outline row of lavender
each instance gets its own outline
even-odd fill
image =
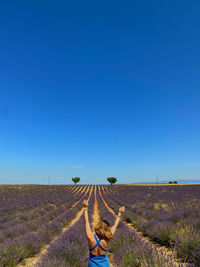
[[[138,230],[143,232],[145,236],[149,236],[151,240],[175,250],[178,256],[184,262],[192,263],[196,266],[200,266],[200,185],[192,185],[160,186],[132,186],[121,185],[117,186],[103,186],[104,197],[111,207],[116,211],[118,207],[122,205],[126,206],[126,212],[124,215],[124,220],[134,225]]]
[[[129,227],[125,223],[121,222],[120,223],[113,239],[111,242],[109,251],[112,256],[115,265],[120,267],[121,266],[129,266],[138,267],[136,266],[153,267],[155,266],[160,267],[171,267],[180,266],[178,267],[184,266],[183,264],[174,262],[174,258],[171,255],[163,253],[149,243],[143,240],[135,231],[131,231]],[[102,201],[102,197],[98,194],[97,196],[98,200],[101,218],[105,219],[113,224],[115,219],[114,215],[108,210]],[[118,208],[116,206],[116,211]]]
[[[73,266],[80,267],[86,267],[88,264],[88,257],[89,259],[88,250],[88,243],[86,238],[83,214],[82,214],[81,218],[69,229],[54,242],[50,247],[47,252],[37,264],[36,267],[58,267],[56,266],[63,267]],[[92,223],[92,217],[94,201],[94,190],[89,201],[89,219]],[[82,202],[79,204],[82,205]],[[87,198],[87,196],[84,197]]]
[[[37,199],[38,205],[32,206],[35,214],[37,214],[35,218],[32,217],[33,213],[25,208],[24,214],[20,215],[20,219],[15,216],[14,223],[10,221],[5,224],[0,224],[2,229],[0,229],[0,266],[15,266],[26,258],[33,256],[38,253],[45,244],[49,243],[54,236],[60,234],[64,226],[66,226],[75,215],[80,208],[80,204],[71,209],[69,209],[72,205],[82,197],[83,197],[86,192],[84,187],[77,188],[57,187],[55,188],[49,187],[50,194],[40,189],[42,202],[40,200],[40,194],[37,195]],[[32,198],[31,194],[25,194],[27,198],[27,202],[30,202],[29,197]],[[21,215],[28,219],[23,222],[23,217],[21,219]],[[22,205],[20,209],[20,214],[23,209]],[[45,193],[49,196],[44,197]],[[35,190],[33,186],[31,190]],[[20,202],[20,198],[18,198],[18,202]],[[43,203],[44,199],[46,199],[45,203]],[[12,215],[17,213],[14,211]],[[46,204],[49,203],[50,207]]]
[[[144,243],[132,232],[129,229],[124,223],[120,223],[119,227],[115,236],[113,240],[110,245],[109,256],[112,254],[114,255],[114,266],[130,266],[134,267],[139,266],[161,266],[169,267],[177,266],[172,263],[170,259],[171,258],[167,259],[165,255],[158,255],[157,253],[151,246]],[[37,265],[37,267],[54,267],[58,266],[63,267],[71,266],[82,267],[87,266],[88,260],[87,240],[84,232],[84,228],[83,215],[80,220],[72,227],[63,234],[55,243],[50,246],[46,255],[44,255],[40,262]],[[100,213],[102,218],[107,219],[112,224],[114,223],[115,217],[108,211],[103,203],[97,190],[97,197]],[[92,215],[94,199],[94,195],[92,195],[89,205],[89,211],[90,223]],[[178,266],[182,266],[181,264]]]
[[[65,192],[66,193],[62,192],[62,197],[60,197],[60,191],[56,190],[50,194],[48,193],[50,192],[41,192],[40,195],[34,196],[26,196],[27,199],[24,200],[24,194],[23,196],[23,200],[18,196],[12,206],[11,207],[11,203],[8,204],[10,204],[9,209],[6,214],[2,215],[1,214],[0,223],[0,228],[1,230],[17,224],[27,222],[31,220],[33,220],[40,216],[42,216],[49,211],[55,210],[58,207],[63,207],[67,205],[66,201],[65,201],[69,195],[74,196],[75,196],[75,190],[68,189],[67,188]],[[16,205],[20,207],[18,209]],[[30,203],[30,205],[27,204]],[[7,207],[7,205],[4,206]]]
[[[166,256],[162,255],[163,256],[158,255],[156,251],[149,245],[143,243],[139,240],[137,235],[130,231],[128,227],[121,222],[113,241],[111,242],[109,251],[109,255],[114,254],[114,266],[130,266],[134,267],[139,266],[162,266],[169,267],[174,266],[169,257],[166,261]],[[40,262],[37,265],[37,267],[71,266],[82,267],[87,266],[88,258],[87,242],[84,231],[84,227],[83,216],[73,227],[72,227],[63,234],[55,243],[51,245],[46,255],[44,255]],[[101,217],[108,220],[112,224],[114,223],[115,217],[107,210],[97,190],[97,196]],[[93,194],[90,201],[89,216],[91,221],[94,200],[94,196]],[[182,266],[181,264],[178,266]]]
[[[184,266],[181,264],[173,264],[173,261],[170,256],[165,255],[161,254],[149,244],[141,240],[138,235],[133,232],[124,224],[120,223],[116,234],[110,245],[109,256],[113,255],[113,262],[115,266],[130,266],[135,267],[144,266],[152,267],[154,266],[163,267]],[[71,266],[82,267],[87,266],[88,259],[87,242],[83,228],[84,230],[83,216],[76,224],[67,231],[53,244],[51,246],[47,253],[37,265],[37,267]],[[101,217],[108,220],[113,225],[115,218],[107,209],[103,203],[97,189],[97,198]],[[90,203],[89,213],[91,222],[91,211],[93,206],[94,200],[94,195],[92,195]]]
[[[76,189],[71,187],[61,188],[56,187],[34,186],[23,186],[18,187],[14,186],[12,189],[8,189],[6,185],[3,190],[1,185],[0,190],[0,227],[3,223],[7,223],[14,219],[18,219],[22,216],[26,221],[27,219],[26,217],[30,211],[36,214],[39,209],[45,208],[52,208],[53,205],[58,207],[62,200],[60,197],[60,192],[63,196],[69,192],[74,193]]]
[[[19,235],[28,231],[36,231],[39,223],[41,225],[43,221],[47,220],[52,220],[54,217],[70,207],[71,203],[68,200],[69,198],[72,203],[77,197],[74,190],[66,190],[66,193],[61,196],[59,192],[55,195],[56,194],[49,195],[48,203],[35,206],[29,207],[29,210],[23,210],[23,206],[20,207],[22,211],[16,210],[14,206],[12,214],[5,216],[7,215],[1,217],[0,230],[0,239],[2,243],[8,238],[19,236]],[[42,194],[41,198],[44,199]],[[38,195],[38,200],[40,197]]]
[[[32,207],[36,207],[43,204],[44,205],[48,204],[51,199],[56,199],[59,192],[61,191],[65,192],[65,190],[74,190],[76,189],[71,186],[67,187],[59,186],[24,186],[11,186],[13,185],[6,186],[2,186],[1,184],[0,189],[0,216],[13,214],[13,212],[18,211],[16,212],[25,211]]]

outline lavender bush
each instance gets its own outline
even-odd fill
[[[177,256],[183,260],[181,261],[195,264],[195,266],[199,266],[199,256],[200,234],[199,230],[200,220],[200,185],[192,185],[148,186],[134,186],[118,185],[111,187],[105,185],[102,191],[104,197],[111,207],[117,212],[117,209],[122,205],[126,205],[126,211],[123,218],[126,222],[130,223],[145,235],[149,237],[153,241],[167,247],[173,249],[177,252]]]

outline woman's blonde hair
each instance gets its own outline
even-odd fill
[[[105,220],[100,220],[95,227],[94,230],[97,235],[103,239],[108,240],[108,241],[111,240],[113,236],[112,237],[111,227],[110,223]]]

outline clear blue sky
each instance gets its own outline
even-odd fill
[[[200,1],[49,1],[2,1],[0,8],[0,176],[0,183],[46,183],[50,174],[53,183],[70,183],[73,176],[80,176],[82,183],[104,183],[106,176],[116,176],[121,183],[127,183],[145,181],[154,181],[157,172],[160,179],[165,180],[169,178],[200,179],[200,28]]]

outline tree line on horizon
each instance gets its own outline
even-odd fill
[[[116,183],[117,182],[117,178],[115,177],[107,177],[107,181],[112,185]],[[75,185],[80,182],[80,177],[73,177],[72,180],[75,184]]]
[[[115,177],[107,177],[107,181],[112,185],[116,183],[117,182],[117,178]],[[73,177],[72,180],[75,184],[75,185],[80,182],[80,177]],[[168,184],[178,184],[178,182],[176,181],[169,181]]]

